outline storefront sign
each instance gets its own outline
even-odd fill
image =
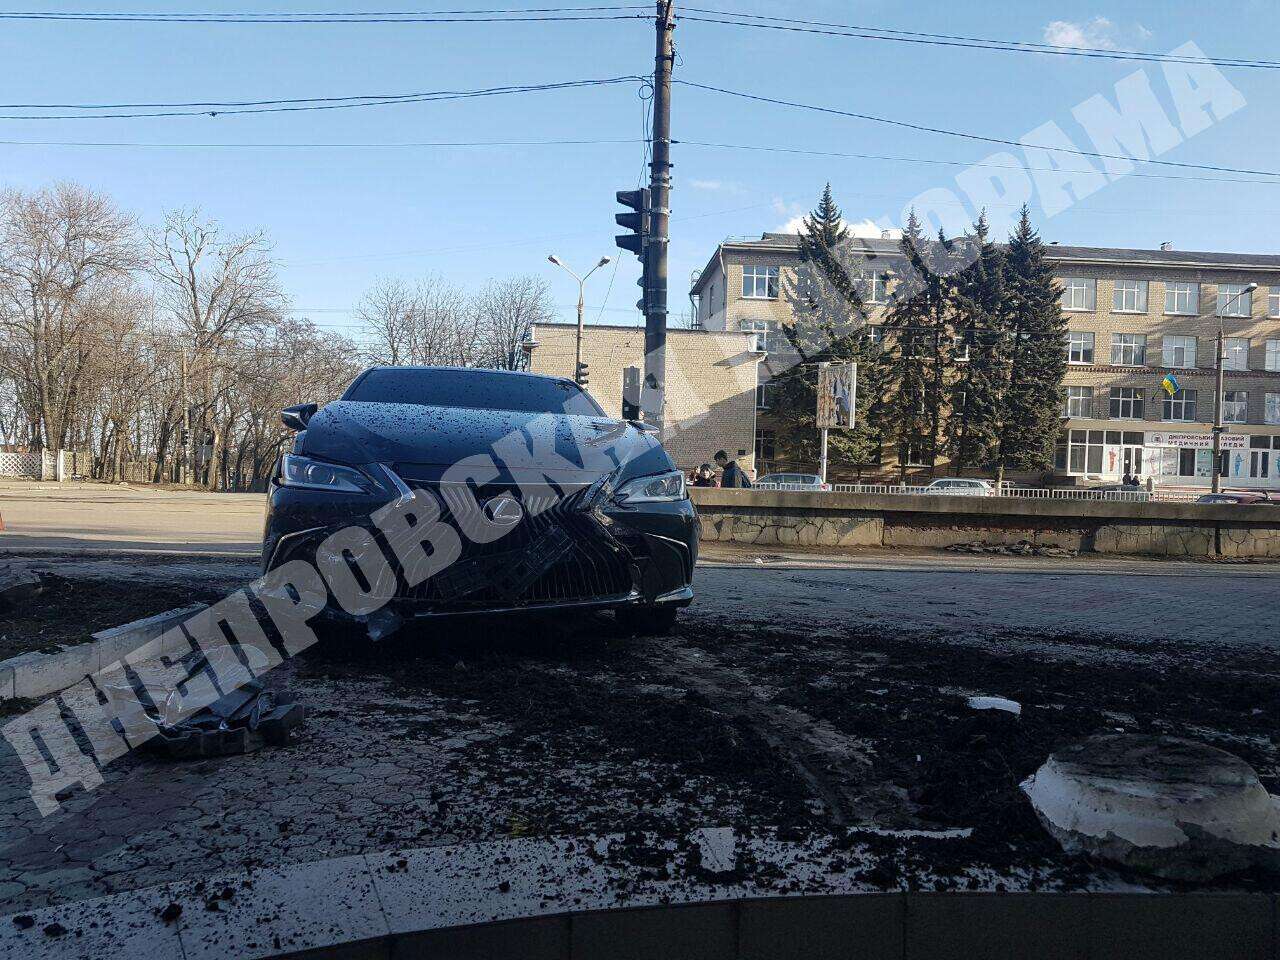
[[[1184,449],[1212,450],[1212,435],[1208,433],[1199,434],[1147,432],[1144,444],[1151,447],[1162,447]],[[1249,448],[1248,436],[1239,434],[1223,434],[1221,440],[1221,450],[1245,450]]]

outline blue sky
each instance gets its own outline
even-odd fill
[[[380,276],[440,274],[473,288],[490,277],[529,272],[547,277],[565,319],[571,315],[577,286],[545,261],[551,251],[578,268],[614,252],[613,191],[634,185],[643,161],[640,143],[464,148],[149,148],[0,145],[4,185],[33,188],[67,177],[108,193],[146,223],[170,208],[197,206],[232,229],[267,229],[292,303],[323,326],[344,327],[347,309]],[[652,69],[652,26],[648,21],[447,25],[189,25],[6,21],[0,31],[0,81],[11,104],[290,98],[471,88],[646,73]],[[1114,98],[1116,83],[1142,69],[1175,120],[1159,64],[992,52],[818,36],[686,22],[678,29],[678,78],[1015,141],[1052,120],[1083,148],[1090,146],[1071,109],[1098,94]],[[631,85],[501,98],[309,113],[148,120],[0,121],[0,140],[228,144],[577,139],[634,140],[641,136],[641,103]],[[928,189],[954,188],[963,166],[893,160],[842,159],[677,144],[671,254],[672,311],[685,307],[688,279],[724,237],[776,229],[812,204],[827,179],[851,221],[898,219],[904,204]],[[1216,57],[1269,57],[1280,21],[1277,5],[1254,1],[1207,8],[1191,1],[1010,4],[941,2],[703,0],[712,7],[900,29],[1165,52],[1191,41]],[[1045,238],[1071,244],[1153,246],[1167,240],[1184,249],[1276,252],[1273,224],[1280,213],[1280,181],[1242,184],[1121,177],[1051,217],[1036,213]],[[672,119],[676,139],[972,163],[1002,147],[734,99],[677,86]],[[1244,105],[1160,155],[1175,162],[1280,170],[1280,107],[1274,70],[1224,70]],[[589,318],[618,323],[638,322],[635,260],[624,254],[618,268],[599,271],[588,286]],[[126,10],[378,10],[398,7],[392,0],[154,4],[130,0]],[[1219,175],[1139,166],[1138,172],[1209,178]],[[456,0],[436,7],[517,6]],[[67,4],[25,4],[23,9],[66,10]]]

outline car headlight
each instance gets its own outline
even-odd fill
[[[370,493],[375,490],[371,480],[357,469],[321,461],[297,454],[285,454],[282,459],[279,482],[283,486],[297,488],[356,493]]]
[[[665,473],[636,478],[622,484],[613,495],[617,502],[624,504],[677,501],[687,499],[685,478],[682,472],[677,470]]]

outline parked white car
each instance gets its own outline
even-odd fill
[[[829,484],[823,483],[819,475],[792,473],[771,473],[760,478],[754,485],[758,488],[773,488],[797,491],[827,491],[831,489]]]
[[[989,481],[967,478],[942,478],[933,481],[925,488],[924,493],[930,495],[969,496],[996,496],[994,487]]]

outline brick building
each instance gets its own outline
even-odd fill
[[[758,353],[753,351],[754,336],[738,332],[670,329],[667,336],[667,393],[663,443],[678,466],[687,471],[711,460],[716,450],[725,449],[744,469],[753,470]],[[624,369],[633,366],[644,369],[644,327],[591,324],[585,328],[583,358],[589,369],[588,390],[611,416],[621,416]],[[574,373],[576,324],[537,324],[526,347],[531,372],[572,378]]]
[[[1207,486],[1212,465],[1210,453],[1215,391],[1214,356],[1220,313],[1225,337],[1223,474],[1233,486],[1280,488],[1280,256],[1052,246],[1048,253],[1063,289],[1063,309],[1068,320],[1066,398],[1054,472],[1065,478],[1111,479],[1133,470],[1160,483]],[[712,331],[736,330],[756,336],[767,357],[760,367],[756,451],[767,470],[775,434],[769,415],[769,378],[796,361],[780,328],[793,318],[788,296],[799,260],[796,235],[767,233],[757,240],[731,240],[721,244],[693,284],[699,326]],[[893,293],[895,264],[900,261],[897,241],[886,238],[852,241],[865,263],[862,279],[872,327],[880,321]],[[887,472],[912,451],[884,450],[881,465]],[[1173,374],[1181,388],[1172,398],[1159,387],[1166,374]],[[1259,284],[1254,293],[1237,296],[1251,282]]]

